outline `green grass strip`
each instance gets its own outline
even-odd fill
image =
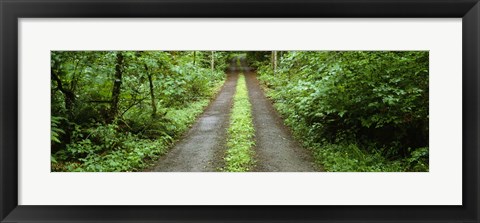
[[[225,171],[230,172],[245,172],[250,170],[253,164],[253,152],[252,148],[255,144],[254,139],[255,130],[253,124],[251,110],[251,105],[249,101],[248,92],[244,75],[240,73],[236,88],[236,93],[233,100],[234,100],[230,120],[230,125],[228,130],[227,149],[225,158],[226,164]]]

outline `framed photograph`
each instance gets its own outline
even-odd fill
[[[46,0],[30,1],[5,1],[0,2],[1,19],[0,132],[0,218],[1,222],[338,222],[479,222],[479,161],[478,142],[479,36],[480,6],[477,0],[353,1],[298,1],[284,0],[262,1],[167,1],[161,0],[133,1]]]

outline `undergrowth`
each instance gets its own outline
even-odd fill
[[[303,143],[304,147],[311,149],[317,163],[321,164],[326,171],[355,172],[392,172],[429,171],[428,124],[428,52],[415,51],[409,52],[365,52],[361,51],[343,52],[328,51],[324,52],[284,52],[275,73],[270,62],[256,63],[259,79],[265,88],[268,96],[274,101],[274,106],[283,117],[286,125],[291,128],[296,138]]]
[[[166,153],[173,144],[191,125],[203,111],[213,97],[223,85],[224,81],[218,81],[211,89],[207,96],[180,107],[165,108],[161,113],[165,114],[161,117],[152,118],[147,116],[150,121],[146,122],[141,128],[135,129],[134,123],[127,124],[126,121],[118,121],[112,124],[94,126],[87,129],[81,129],[79,125],[74,132],[73,139],[79,139],[77,143],[68,144],[66,148],[52,155],[52,171],[85,172],[122,172],[141,171],[153,165],[156,160],[162,155]],[[125,129],[134,130],[135,134],[130,131],[124,131]],[[137,120],[141,120],[141,117],[137,116]]]

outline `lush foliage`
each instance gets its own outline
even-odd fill
[[[268,54],[264,55],[264,60],[256,60],[252,63],[257,66],[260,78],[267,88],[268,94],[275,102],[275,106],[284,117],[286,124],[292,128],[296,135],[304,144],[312,149],[317,160],[329,171],[428,171],[428,92],[429,56],[428,52],[409,51],[399,52],[380,52],[358,51],[338,52],[331,51],[327,52],[278,52],[278,65],[273,67]]]
[[[225,171],[234,172],[244,172],[249,170],[253,164],[253,152],[252,147],[256,144],[253,140],[255,132],[253,125],[251,110],[251,106],[249,99],[245,78],[243,74],[239,76],[237,84],[230,120],[230,125],[228,129],[227,149],[225,158],[226,164]]]
[[[328,171],[429,171],[429,87],[429,53],[421,51],[346,51],[342,52],[270,51],[230,52],[194,51],[51,51],[51,119],[52,171],[140,171],[146,169],[161,155],[165,153],[186,129],[193,123],[222,85],[228,64],[233,70],[244,65],[239,57],[246,57],[248,64],[254,67],[270,98],[298,140],[311,150],[317,162]],[[253,165],[254,130],[250,104],[244,75],[239,75],[228,131],[227,146],[224,171],[248,171]]]
[[[147,167],[160,155],[166,152],[169,147],[189,126],[202,111],[212,97],[219,89],[223,82],[228,54],[223,52],[205,52],[193,51],[189,52],[141,51],[51,51],[51,89],[52,117],[51,121],[52,171],[139,171]]]

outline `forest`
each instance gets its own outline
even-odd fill
[[[429,51],[51,51],[51,171],[58,172],[296,172],[429,172]]]

